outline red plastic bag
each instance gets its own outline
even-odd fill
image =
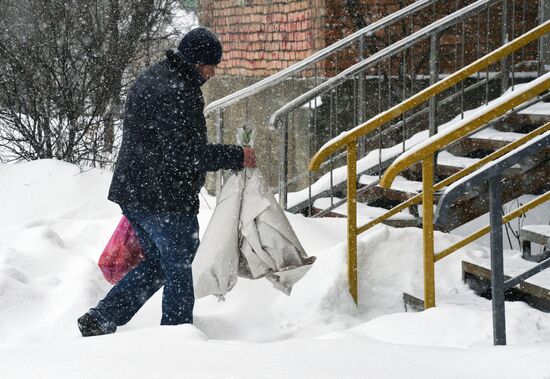
[[[106,246],[99,259],[98,265],[105,279],[111,284],[115,284],[119,281],[129,272],[145,259],[145,255],[133,228],[125,216],[123,216]]]

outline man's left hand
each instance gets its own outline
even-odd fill
[[[244,157],[244,159],[243,164],[245,168],[255,168],[256,166],[256,160],[255,151],[253,148],[247,147],[243,147]]]

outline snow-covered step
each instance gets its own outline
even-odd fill
[[[523,133],[500,131],[492,127],[488,127],[472,135],[471,138],[478,139],[483,139],[504,142],[508,142],[506,143],[512,142],[524,136]]]
[[[531,244],[534,243],[542,245],[547,249],[550,247],[550,225],[528,225],[520,227],[520,238],[522,246],[522,255],[524,259],[535,262],[539,262],[549,257],[550,257],[550,250],[546,250],[538,253],[532,251]]]
[[[515,132],[497,130],[491,127],[483,130],[463,139],[453,146],[438,153],[438,167],[437,174],[440,179],[452,175],[476,162],[481,158],[494,151],[501,148],[525,135]],[[289,193],[287,203],[289,211],[295,213],[301,212],[309,207],[310,202],[328,196],[332,193],[346,193],[347,166],[341,166],[325,174],[314,182],[310,188],[304,188],[299,191]],[[383,198],[395,202],[408,200],[410,194],[418,193],[418,187],[421,180],[421,164],[414,164],[404,174],[409,182],[394,183],[391,190],[384,190],[378,186],[373,187],[372,191],[359,196],[359,201],[369,203]],[[403,151],[403,144],[398,144],[379,151],[375,149],[357,161],[357,173],[364,174],[359,186],[368,184],[372,181],[369,177],[375,176],[384,171]],[[428,138],[428,130],[412,135],[405,143],[407,150],[421,143]],[[452,128],[462,120],[458,117],[438,127],[441,132]],[[469,114],[477,110],[465,112]],[[381,205],[386,207],[385,203]]]
[[[451,153],[447,151],[441,151],[437,157],[437,164],[441,166],[453,167],[462,169],[472,165],[480,160],[477,158],[471,158],[458,156]]]
[[[503,131],[513,131],[523,133],[527,133],[544,124],[550,121],[550,103],[538,102],[525,109],[511,115],[496,125],[496,128]]]
[[[299,191],[288,193],[288,198],[287,203],[289,211],[295,213],[300,212],[309,206],[310,194],[313,200],[326,196],[329,191],[332,183],[334,192],[345,191],[347,175],[347,166],[336,167],[332,172],[326,173],[312,184],[311,189],[305,188]],[[372,175],[382,172],[403,152],[403,144],[401,143],[383,149],[379,152],[376,148],[363,157],[357,160],[357,172]],[[456,167],[451,165],[458,162],[456,159],[462,154],[455,154],[450,166],[445,166],[448,162],[449,156],[442,152],[439,155],[439,175],[444,176],[452,175],[464,166],[465,161]],[[417,133],[407,139],[405,143],[406,150],[414,147],[426,140],[429,136],[429,131],[425,130]],[[458,115],[456,118],[438,127],[440,132],[451,129],[462,119]],[[420,178],[421,166],[418,164],[411,168],[415,177]],[[470,114],[476,110],[466,111],[466,114]]]
[[[546,312],[550,312],[550,270],[547,269],[527,279],[515,287],[508,290],[505,294],[506,301],[522,301],[539,310]],[[479,295],[491,299],[491,280],[490,259],[488,256],[485,260],[481,260],[475,263],[464,261],[462,263],[462,273],[464,282]],[[523,259],[519,251],[506,250],[504,253],[504,261],[505,281],[517,276],[536,266],[536,263],[530,262]]]
[[[422,182],[409,180],[401,176],[397,176],[392,184],[391,188],[397,190],[410,193],[417,193],[422,191]],[[359,180],[359,184],[364,186],[369,185],[375,182],[380,178],[376,175],[362,175]]]
[[[524,134],[515,132],[505,131],[501,131],[491,127],[480,131],[470,136],[463,139],[449,149],[453,154],[463,156],[477,157],[479,158],[499,149],[524,136]]]
[[[419,297],[404,292],[403,295],[403,301],[405,309],[406,312],[413,311],[420,312],[425,310],[425,308],[424,301]]]
[[[538,102],[529,107],[518,112],[520,114],[533,115],[546,116],[550,117],[550,103],[544,102]]]
[[[528,240],[542,245],[546,245],[550,243],[550,225],[524,225],[520,230],[520,237]]]
[[[357,217],[360,223],[366,223],[386,213],[388,209],[370,206],[362,203],[357,203]],[[417,218],[407,210],[404,210],[391,217],[383,223],[391,226],[402,227],[418,226]],[[316,200],[313,205],[313,209],[321,210],[329,208],[333,204],[339,203],[342,199],[333,197],[331,202],[331,198],[320,198]],[[327,216],[336,217],[347,217],[347,203],[344,203],[331,211]]]
[[[522,256],[521,252],[517,250],[506,249],[503,251],[504,267],[504,274],[510,277],[514,277],[532,268],[538,264],[535,262],[526,261]],[[532,284],[550,289],[550,269],[549,269],[531,277],[526,281]],[[473,263],[481,267],[488,269],[491,267],[490,254],[484,254],[477,257]]]
[[[438,176],[443,177],[448,177],[477,162],[480,158],[474,158],[464,157],[453,153],[448,151],[440,151],[437,156],[437,170]],[[421,163],[417,163],[409,168],[409,172],[416,178],[421,181],[421,176],[422,168]]]

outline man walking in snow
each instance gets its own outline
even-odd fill
[[[163,286],[162,313],[161,325],[174,325],[193,322],[194,295],[191,265],[199,243],[197,214],[199,209],[199,192],[204,184],[206,172],[222,169],[239,169],[255,166],[255,150],[234,145],[208,144],[205,119],[203,114],[204,102],[200,86],[215,74],[216,65],[222,60],[222,46],[217,37],[206,28],[196,28],[184,36],[176,50],[167,52],[164,60],[146,69],[136,80],[129,91],[125,108],[122,143],[109,193],[109,199],[119,204],[134,229],[146,256],[144,261],[115,285],[100,303],[77,320],[82,336],[100,335],[115,332],[117,326],[126,324],[152,295]]]

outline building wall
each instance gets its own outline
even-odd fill
[[[269,76],[291,65],[304,59],[324,46],[323,33],[318,31],[323,30],[324,10],[323,1],[315,0],[278,1],[274,0],[209,0],[202,2],[201,11],[201,23],[214,31],[220,36],[224,49],[224,58],[218,69],[218,75],[257,77],[264,77]]]
[[[201,5],[200,20],[202,24],[209,27],[219,35],[224,47],[224,58],[218,69],[218,74],[223,76],[266,77],[306,58],[315,52],[338,41],[357,30],[358,26],[350,15],[348,6],[349,2],[345,0],[202,0]],[[480,18],[472,17],[445,33],[440,40],[441,50],[440,71],[448,73],[457,69],[457,64],[462,61],[462,40],[466,42],[464,46],[464,62],[470,62],[501,45],[500,20],[501,6],[491,6],[488,18],[483,12]],[[423,10],[411,20],[396,25],[366,38],[367,54],[371,54],[442,17],[476,0],[454,0],[440,2]],[[509,25],[514,24],[515,32],[510,38],[516,37],[536,24],[538,12],[538,1],[508,0]],[[368,25],[410,4],[414,0],[355,0],[356,8]],[[331,76],[357,62],[358,49],[347,49],[318,66],[321,75]],[[427,40],[412,52],[418,62],[420,73],[429,71],[427,60],[429,44]],[[527,55],[532,54],[536,49],[535,43],[527,49]],[[392,71],[400,70],[398,62],[393,62]],[[477,45],[478,34],[481,41]]]
[[[462,40],[464,40],[464,62],[471,62],[502,45],[500,27],[502,10],[500,4],[490,7],[489,16],[483,11],[478,23],[477,15],[466,19],[464,24],[459,24],[442,35],[440,42],[440,50],[441,54],[440,67],[441,72],[448,73],[455,71],[462,60]],[[473,3],[477,0],[455,0],[451,1],[440,1],[436,5],[425,8],[415,16],[412,25],[410,19],[391,28],[377,33],[373,36],[366,39],[367,50],[371,52],[379,50],[426,26],[445,15],[451,14],[457,9]],[[346,0],[325,0],[326,14],[325,45],[329,46],[358,29],[345,6]],[[508,0],[508,26],[512,27],[512,18],[515,32],[508,38],[512,39],[537,25],[538,9],[538,0],[527,1],[519,0]],[[357,8],[368,25],[414,2],[414,0],[356,0]],[[328,69],[328,75],[333,75],[337,70],[341,71],[356,62],[355,53],[339,54],[337,68],[335,62]],[[427,41],[412,52],[419,63],[421,72],[428,73],[428,67],[429,41]],[[527,47],[526,52],[528,58],[536,60],[536,44],[532,44]],[[398,73],[399,65],[396,61],[392,68],[393,73]],[[478,52],[477,35],[481,37]]]
[[[306,58],[315,52],[354,32],[357,28],[345,7],[345,0],[201,0],[200,23],[209,27],[220,36],[224,47],[224,57],[217,71],[218,76],[208,82],[203,88],[207,103],[231,94]],[[278,131],[270,129],[267,121],[272,113],[288,102],[318,84],[317,77],[306,71],[298,78],[294,78],[233,105],[223,112],[224,142],[234,143],[238,128],[244,125],[255,127],[258,133],[256,144],[260,169],[273,186],[277,186],[280,136]],[[464,49],[464,60],[466,64],[500,45],[500,9],[492,6],[488,20],[482,15],[479,23],[473,18],[458,27],[442,36],[440,69],[441,73],[449,73],[462,66],[460,61],[462,33],[466,42],[470,42]],[[299,108],[294,114],[289,135],[289,176],[307,171],[308,158],[330,137],[328,130],[318,129],[313,132],[308,124],[307,109]],[[414,20],[381,32],[367,39],[368,55],[422,28],[441,16],[454,12],[456,1],[441,2],[439,7],[425,9]],[[407,70],[415,66],[414,76],[407,71],[408,78],[413,78],[414,83],[405,83],[409,96],[419,84],[427,85],[428,73],[429,39],[423,44],[406,53]],[[414,1],[412,0],[356,0],[367,25]],[[329,77],[357,62],[359,49],[349,49],[334,55],[318,66],[318,75]],[[538,1],[515,0],[516,7],[515,36],[535,25]],[[386,101],[392,92],[384,85],[382,94],[367,96],[366,117],[372,117],[379,107],[378,101]],[[403,59],[394,59],[385,63],[382,75],[389,73],[394,87],[400,88],[401,83],[396,75],[400,72]],[[354,110],[341,107],[341,113],[350,116],[345,120],[339,120],[336,131],[331,129],[336,135],[354,125]],[[319,109],[320,125],[329,125],[330,98],[323,98],[323,104]],[[345,100],[354,90],[350,87],[340,92],[340,103],[351,107],[352,101]],[[378,83],[368,82],[368,94],[377,94]],[[214,117],[208,117],[210,138],[214,140]],[[482,39],[477,50],[476,38],[478,34],[484,37],[488,34],[488,40]],[[459,7],[470,4],[476,0],[458,0]],[[370,81],[377,77],[377,70],[367,73]],[[525,50],[526,57],[535,49],[534,44]],[[495,91],[491,90],[491,98],[498,94],[496,82]],[[295,184],[295,190],[304,186],[301,182]],[[526,16],[526,22],[522,18],[523,12]],[[525,12],[520,7],[527,5]]]

